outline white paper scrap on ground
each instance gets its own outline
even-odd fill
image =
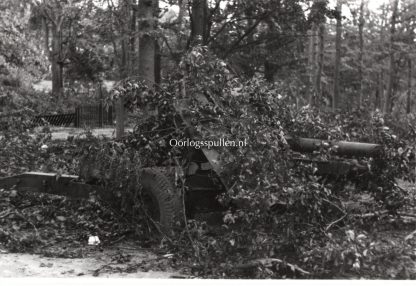
[[[99,240],[98,236],[90,236],[88,240],[88,245],[96,245],[100,244],[100,240]]]

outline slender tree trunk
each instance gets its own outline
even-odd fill
[[[376,105],[377,107],[380,111],[384,111],[385,93],[385,74],[384,63],[384,59],[380,59],[381,63],[382,63],[381,68],[379,74],[379,80],[377,88],[378,88],[379,92],[379,97]],[[380,31],[379,38],[380,42],[384,42],[385,34],[385,29],[388,21],[387,12],[387,8],[385,4],[384,3],[381,7],[381,14],[380,19],[381,17]]]
[[[306,98],[306,99],[309,104],[309,98],[311,90],[311,82],[310,78],[311,72],[311,31],[309,28],[307,31],[307,35],[308,43],[304,48],[304,54],[307,61],[305,72],[307,79],[305,83],[305,88],[306,94],[308,98]]]
[[[136,26],[137,18],[137,14],[136,9],[128,9],[131,10],[130,28],[129,32],[130,36],[130,41],[129,46],[130,44],[129,53],[129,59],[130,57],[129,64],[129,75],[133,75],[135,72],[135,64],[137,59],[136,54],[136,34],[137,24]],[[131,3],[134,7],[136,4],[136,0],[131,0]]]
[[[379,89],[380,75],[381,74],[377,73],[376,78],[376,86],[374,94],[374,109],[378,109],[379,107],[380,90]]]
[[[360,6],[360,10],[359,23],[358,22],[359,28],[359,71],[358,69],[359,77],[359,108],[363,107],[362,106],[363,96],[363,62],[364,42],[363,36],[364,20],[364,1],[366,0],[361,0]]]
[[[155,45],[154,49],[155,49],[154,53],[155,57],[154,62],[154,72],[155,70],[154,78],[154,82],[158,85],[160,84],[161,80],[161,52],[159,43],[157,38],[155,38],[154,41]],[[154,15],[155,19],[157,19],[159,11],[159,1],[154,1]],[[157,22],[155,22],[154,25],[154,29],[157,29]]]
[[[324,50],[324,42],[325,24],[320,22],[319,27],[319,32],[318,36],[319,38],[319,42],[317,60],[316,82],[315,84],[316,88],[316,92],[315,105],[319,107],[322,99],[322,83],[321,81],[323,68]]]
[[[204,20],[203,39],[203,44],[206,45],[209,37],[211,27],[211,23],[208,20],[209,15],[209,11],[208,0],[205,0],[203,3],[203,14]]]
[[[42,22],[44,33],[45,33],[44,38],[44,47],[46,54],[47,52],[48,57],[50,56],[49,39],[49,28],[48,19],[47,21],[46,17],[42,17]],[[51,60],[50,58],[49,60]]]
[[[410,114],[411,110],[411,106],[412,88],[412,61],[410,57],[408,59],[408,73],[407,88],[407,92],[406,109],[406,113],[409,114]]]
[[[117,100],[115,108],[116,118],[116,139],[120,140],[124,135],[125,131],[125,119],[124,98],[120,98]],[[127,47],[124,40],[122,40],[121,47],[121,58],[120,73],[121,79],[123,79],[127,77],[128,64],[127,61]]]
[[[383,70],[380,72],[379,83],[379,99],[377,103],[377,105],[380,111],[382,111],[383,107],[384,101],[383,101],[385,97],[385,74]]]
[[[178,0],[178,3],[179,9],[177,21],[178,25],[178,32],[176,36],[177,38],[175,56],[174,60],[175,60],[180,63],[180,52],[184,47],[185,46],[184,42],[184,37],[181,32],[184,28],[184,17],[186,9],[186,5],[187,1],[185,0]]]
[[[408,114],[410,114],[412,109],[412,84],[413,74],[412,67],[413,69],[412,60],[412,55],[411,51],[408,52],[407,65],[408,70],[407,87],[406,112]],[[407,43],[409,47],[414,46],[415,36],[416,21],[411,18],[407,20],[406,27],[406,31],[408,35]],[[405,12],[405,13],[409,14],[413,11],[411,10],[416,8],[416,0],[412,0],[407,3],[407,8]]]
[[[123,37],[121,41],[121,50],[120,75],[120,79],[124,79],[128,77],[131,71],[132,66],[130,62],[131,42],[131,38],[129,38],[129,31],[131,27],[130,17],[130,7],[128,0],[124,0],[121,4],[122,13],[123,17],[122,21],[124,22],[122,29],[123,33]],[[124,98],[119,98],[116,103],[115,109],[116,113],[116,139],[120,140],[124,136],[125,130],[125,117],[126,117],[124,105]]]
[[[310,84],[309,97],[308,99],[310,107],[314,105],[314,100],[316,93],[316,83],[315,79],[316,73],[316,61],[317,35],[316,37],[317,30],[317,26],[314,22],[312,25],[310,32],[309,30],[309,55],[308,59],[309,63],[309,80]]]
[[[62,100],[64,92],[63,83],[63,70],[62,49],[61,23],[53,23],[52,28],[52,44],[51,57],[50,55],[51,61],[52,83],[52,94],[57,98]]]
[[[139,44],[139,72],[138,72],[140,79],[146,81],[149,87],[153,88],[153,84],[155,83],[155,39],[152,34],[155,28],[155,23],[154,18],[155,12],[154,10],[156,6],[155,4],[157,0],[139,0],[139,29],[140,33]]]
[[[254,22],[253,15],[253,2],[250,0],[248,1],[247,2],[247,6],[244,12],[247,19],[247,24],[245,29],[247,34],[247,42],[249,43],[253,43],[254,39],[255,31],[250,31],[251,27],[253,27]],[[254,74],[255,70],[248,64],[247,63],[246,68],[248,77],[250,77],[254,76]],[[249,49],[249,53],[253,55],[253,49],[254,49],[253,45],[250,44]]]
[[[155,72],[154,77],[154,81],[157,86],[160,85],[161,81],[161,53],[160,46],[157,40],[155,40],[155,50],[154,57],[155,55],[154,64],[155,64],[154,71]]]
[[[186,8],[186,0],[178,0],[178,4],[179,8],[178,16],[177,20],[179,29],[181,30],[183,27],[183,21],[184,17]]]
[[[51,65],[52,87],[52,92],[53,96],[57,98],[58,102],[62,99],[64,94],[63,77],[63,66],[64,62],[62,50],[62,28],[64,16],[56,17],[47,12],[46,1],[44,0],[42,3],[43,14],[42,17],[42,24],[45,32],[44,47],[48,55]],[[49,45],[50,35],[51,37],[51,42]]]
[[[337,12],[338,10],[339,16],[336,21],[336,34],[335,51],[336,49],[335,58],[334,74],[333,99],[333,110],[340,108],[340,102],[339,85],[340,80],[341,46],[341,36],[342,30],[341,13],[342,5],[341,0],[337,0],[337,4],[336,8]]]
[[[400,0],[394,0],[393,2],[391,22],[390,29],[389,52],[389,73],[387,85],[387,90],[386,99],[384,107],[384,112],[387,113],[391,113],[393,105],[393,90],[394,82],[395,74],[394,76],[395,70],[395,66],[394,59],[395,61],[394,52],[394,40],[396,25],[397,12],[398,6],[398,1]]]
[[[191,18],[192,22],[191,41],[191,45],[203,44],[204,43],[204,39],[206,32],[206,7],[207,3],[206,0],[193,0],[192,5],[192,14]]]

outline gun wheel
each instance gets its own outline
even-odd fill
[[[180,229],[184,218],[183,213],[184,208],[181,194],[174,186],[174,181],[169,175],[168,170],[160,168],[146,168],[141,170],[139,178],[142,189],[142,199],[145,205],[146,212],[164,234],[172,235],[175,229]]]

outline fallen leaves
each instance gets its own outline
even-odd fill
[[[53,249],[50,254],[57,256],[79,256],[80,254],[70,253],[67,248],[71,246],[78,247],[87,245],[89,236],[93,234],[100,237],[103,243],[110,243],[127,232],[132,231],[132,225],[125,221],[120,221],[119,215],[98,201],[81,201],[69,200],[63,197],[45,194],[17,192],[16,190],[0,190],[0,223],[2,227],[0,231],[0,245],[13,252],[47,252],[46,248]],[[60,248],[53,248],[58,244]]]

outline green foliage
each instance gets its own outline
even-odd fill
[[[34,130],[29,118],[11,117],[8,122],[7,130],[4,131],[0,140],[3,147],[1,151],[2,164],[1,165],[1,175],[2,177],[21,173],[25,171],[37,170],[42,164],[47,162],[42,149],[42,146],[48,144],[50,139],[50,134],[47,130],[33,136],[30,131]]]
[[[168,143],[170,138],[184,139],[190,136],[194,139],[201,140],[224,138],[231,140],[247,140],[248,146],[241,148],[217,148],[223,168],[220,175],[225,181],[229,190],[218,199],[225,204],[232,203],[244,208],[232,209],[225,214],[223,228],[229,230],[223,235],[212,235],[211,229],[191,220],[189,231],[196,257],[211,257],[203,262],[215,267],[225,252],[229,258],[224,263],[250,258],[274,257],[278,253],[287,253],[288,259],[300,254],[295,248],[312,242],[325,240],[329,229],[342,227],[351,218],[344,202],[352,199],[345,185],[356,184],[356,188],[372,196],[372,211],[387,210],[394,214],[406,204],[407,193],[397,186],[395,178],[411,179],[414,160],[412,141],[400,139],[386,126],[383,118],[379,113],[369,114],[360,111],[338,114],[325,113],[309,107],[298,109],[288,104],[289,99],[278,84],[271,84],[259,77],[246,81],[233,77],[227,69],[227,65],[202,47],[195,47],[184,59],[181,64],[184,79],[180,83],[174,82],[152,89],[140,82],[124,81],[120,83],[111,97],[112,101],[121,96],[129,109],[149,107],[148,117],[143,118],[126,140],[126,147],[138,150],[144,166],[172,162],[175,155],[183,158],[186,148],[171,148]],[[378,143],[383,146],[382,156],[374,158],[354,158],[358,162],[369,167],[370,171],[367,175],[353,178],[339,177],[333,180],[316,176],[316,163],[299,163],[294,166],[292,162],[297,155],[290,150],[285,139],[286,135],[314,137],[327,140],[348,140]],[[323,161],[344,159],[335,153],[336,146],[329,146],[319,151],[303,157]],[[192,127],[180,120],[181,116],[190,120]],[[350,246],[340,245],[343,251]]]
[[[396,231],[389,230],[385,232],[386,239],[380,239],[375,235],[359,229],[347,229],[343,232],[333,233],[329,233],[326,241],[324,245],[315,245],[304,250],[303,258],[303,262],[311,268],[314,268],[316,275],[322,277],[332,277],[345,278],[354,275],[374,278],[378,277],[386,279],[414,279],[416,274],[413,270],[413,257],[411,249],[414,245],[414,241],[405,239]],[[406,228],[405,223],[402,227]]]
[[[69,199],[65,197],[45,194],[22,192],[1,189],[0,194],[0,222],[3,226],[0,230],[0,243],[9,250],[13,252],[23,252],[36,253],[51,256],[71,258],[84,256],[85,249],[81,249],[87,244],[89,235],[98,235],[102,244],[108,244],[122,235],[133,231],[132,225],[128,221],[120,219],[120,214],[114,211],[106,205],[92,198],[81,202]],[[56,248],[56,244],[62,246]]]
[[[46,59],[41,52],[39,38],[29,29],[30,7],[21,1],[6,1],[0,5],[0,92],[5,93],[10,87],[14,88],[19,87],[27,87],[43,73],[46,69]]]

